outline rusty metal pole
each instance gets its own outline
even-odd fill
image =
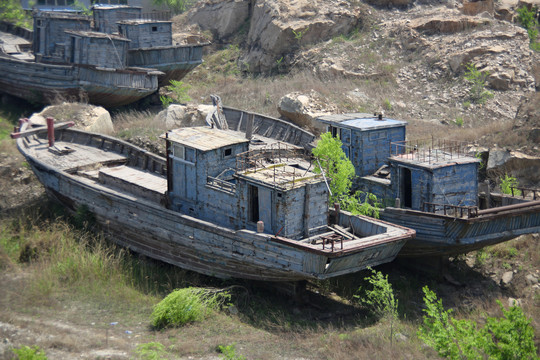
[[[55,146],[54,145],[55,140],[54,135],[54,120],[52,117],[48,117],[46,118],[47,128],[47,132],[49,147]]]

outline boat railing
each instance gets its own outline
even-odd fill
[[[54,136],[60,141],[69,142],[73,142],[95,147],[104,150],[118,153],[126,156],[128,165],[136,167],[146,171],[160,175],[166,175],[167,171],[166,162],[163,158],[143,149],[137,147],[124,141],[100,134],[90,133],[75,129],[71,129],[68,131],[58,131]]]
[[[470,218],[478,216],[478,206],[464,206],[445,204],[426,202],[422,203],[422,211],[437,214],[442,214],[446,216],[450,216],[458,218]]]
[[[277,142],[279,143],[271,144],[264,148],[251,150],[237,155],[236,160],[236,172],[242,172],[252,168],[262,168],[278,164],[287,163],[291,159],[304,159],[309,161],[309,158],[305,154],[304,150],[293,147],[285,143]]]
[[[391,142],[390,147],[390,152],[391,156],[399,157],[408,160],[413,160],[429,164],[438,162],[451,160],[470,156],[467,151],[467,143],[458,141],[441,139],[429,138],[431,139],[407,140],[405,141]]]
[[[530,188],[518,186],[510,186],[511,196],[514,197],[520,197],[520,196],[524,199],[532,194],[532,200],[535,200],[540,199],[540,189],[536,188]]]
[[[209,176],[207,176],[207,185],[214,187],[229,193],[235,193],[236,191],[236,185],[233,183],[213,177]]]

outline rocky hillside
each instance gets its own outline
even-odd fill
[[[343,83],[343,90],[332,88],[333,97],[309,87],[300,88],[292,96],[301,117],[328,112],[384,112],[388,116],[409,121],[409,137],[441,136],[458,138],[488,148],[515,150],[533,156],[540,156],[540,99],[537,92],[540,87],[540,54],[530,49],[528,32],[516,22],[516,9],[526,6],[531,9],[537,0],[490,0],[467,3],[457,0],[370,0],[366,3],[354,0],[205,0],[176,20],[176,29],[196,28],[213,39],[213,52],[231,45],[238,46],[237,68],[252,77],[261,75],[269,81],[302,72],[311,74],[322,82]],[[475,92],[470,81],[465,78],[471,67],[486,76],[481,88]],[[288,107],[279,111],[284,117],[295,118]],[[540,177],[529,182],[540,184]]]

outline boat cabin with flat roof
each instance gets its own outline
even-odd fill
[[[405,129],[407,122],[370,114],[358,113],[352,113],[350,114],[344,114],[328,115],[317,118],[317,121],[327,126],[327,131],[332,133],[333,136],[339,137],[343,144],[343,150],[354,166],[358,177],[370,174],[374,172],[386,163],[387,158],[390,156],[390,142],[405,141]]]
[[[170,46],[172,45],[172,21],[163,21],[138,19],[136,20],[125,20],[117,22],[118,26],[118,33],[123,36],[131,40],[129,47],[131,49],[146,48]]]
[[[173,129],[165,134],[168,156],[168,196],[171,209],[207,220],[230,228],[256,230],[258,221],[262,221],[265,233],[276,234],[289,238],[298,239],[326,225],[328,220],[328,190],[323,177],[312,172],[309,167],[310,162],[303,156],[304,150],[281,143],[275,143],[269,146],[249,150],[251,141],[238,132],[207,127]]]
[[[477,205],[478,184],[477,180],[479,159],[468,155],[465,150],[463,144],[456,142],[430,139],[425,141],[405,141],[407,122],[364,114],[340,114],[320,117],[316,119],[327,126],[328,131],[341,139],[345,153],[353,163],[357,177],[354,185],[360,190],[374,194],[387,205],[394,205],[415,210],[421,210],[431,206],[443,207],[448,204],[457,207],[469,207]],[[396,199],[401,203],[396,205]]]

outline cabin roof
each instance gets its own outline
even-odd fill
[[[339,126],[364,131],[381,129],[395,127],[399,127],[407,125],[406,121],[391,119],[382,117],[382,121],[378,119],[377,115],[362,113],[349,113],[345,114],[335,114],[322,116],[316,119],[326,124],[335,125],[339,124]]]
[[[138,6],[127,5],[113,4],[96,4],[92,6],[92,9],[104,10],[108,10],[127,9],[142,9],[142,7]]]
[[[131,19],[127,20],[117,21],[117,24],[130,25],[135,25],[154,24],[172,24],[172,21],[159,20],[143,19]]]
[[[77,30],[65,30],[65,33],[70,34],[91,38],[101,38],[118,40],[123,41],[130,42],[131,40],[119,35],[91,31]]]
[[[282,190],[286,190],[301,187],[308,183],[318,183],[323,181],[322,175],[313,172],[300,166],[291,163],[291,164],[280,163],[275,165],[247,169],[247,170],[235,173],[238,177],[247,179],[248,181],[257,183]]]
[[[172,130],[162,137],[179,144],[202,151],[209,151],[228,146],[250,142],[242,134],[234,131],[217,129],[208,127],[187,127]]]
[[[417,150],[417,151],[409,153],[394,155],[389,158],[389,160],[411,165],[422,168],[433,169],[473,163],[478,163],[482,160],[465,154],[459,154],[452,152],[436,149],[425,151],[422,149]]]
[[[34,18],[41,19],[45,18],[58,19],[85,21],[90,22],[90,17],[81,14],[77,12],[72,11],[70,12],[62,10],[39,9],[33,16]]]

